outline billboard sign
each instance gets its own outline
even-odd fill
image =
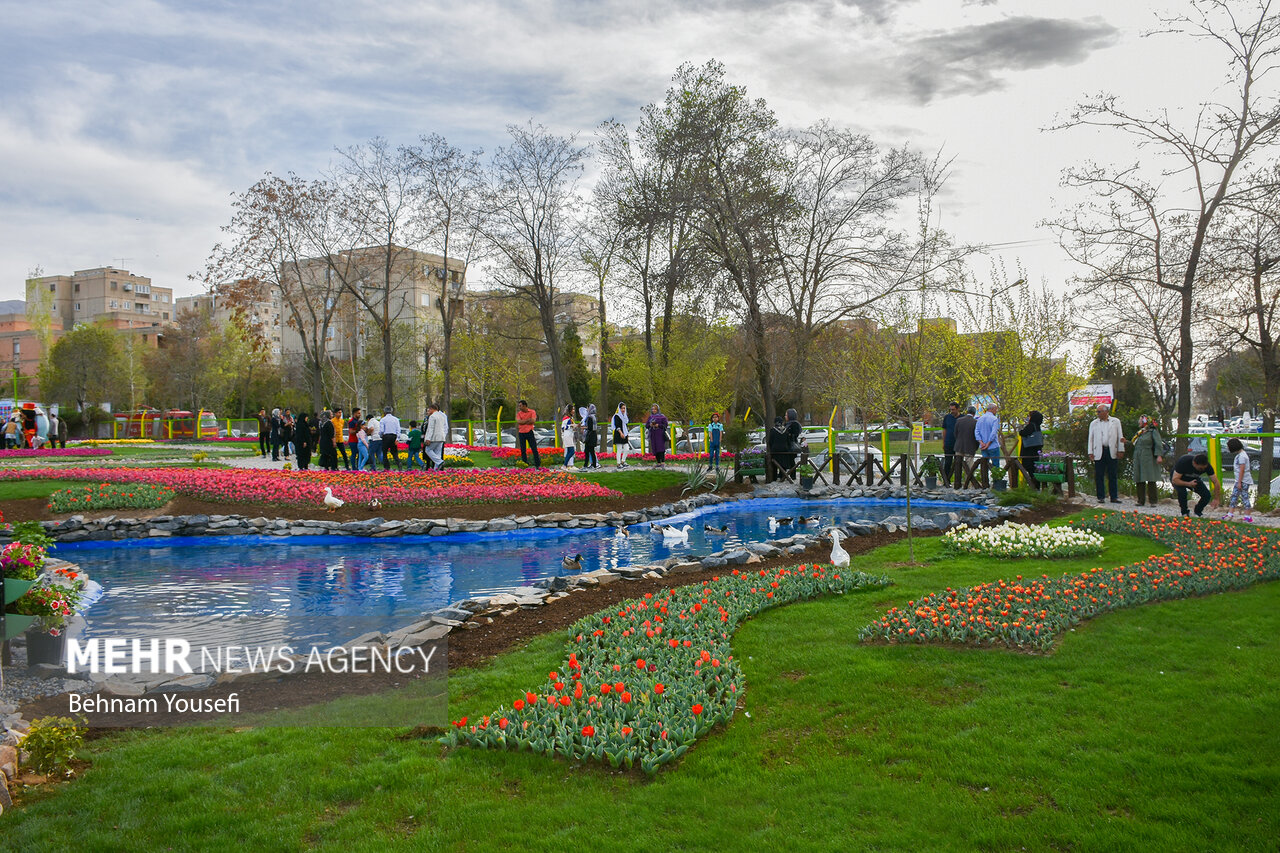
[[[1104,404],[1110,406],[1114,405],[1113,385],[1108,383],[1086,385],[1068,392],[1068,400],[1069,410],[1073,411],[1078,408],[1089,408]]]

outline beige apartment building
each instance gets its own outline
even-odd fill
[[[277,293],[272,299],[254,302],[244,309],[244,316],[251,328],[266,344],[269,362],[277,365],[281,363],[284,329],[282,305]],[[174,318],[186,311],[208,311],[217,328],[223,328],[230,323],[236,311],[225,299],[213,293],[206,293],[196,296],[178,297],[174,303],[175,311]]]
[[[102,323],[121,331],[134,331],[147,346],[155,347],[163,326],[170,323],[175,311],[172,288],[153,286],[150,279],[113,266],[76,271],[71,275],[48,276],[27,281],[27,302],[29,315],[33,306],[51,301],[51,318],[61,323],[61,329],[71,330],[77,323]]]
[[[463,315],[466,266],[459,261],[396,246],[391,249],[390,274],[386,272],[387,251],[385,247],[368,247],[342,253],[330,259],[314,258],[303,260],[296,269],[285,269],[284,288],[286,298],[300,287],[307,290],[315,306],[326,305],[330,315],[325,351],[331,362],[349,361],[364,354],[371,330],[370,310],[348,290],[358,288],[376,311],[386,314],[392,324],[410,323],[418,336],[438,334],[441,327],[439,308],[442,282],[446,284],[450,298],[456,302],[457,317]],[[300,357],[304,352],[302,336],[306,331],[289,322],[290,310],[283,308],[282,355]]]

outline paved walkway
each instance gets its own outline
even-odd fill
[[[1121,504],[1098,504],[1094,497],[1078,493],[1076,499],[1085,509],[1094,507],[1131,512],[1135,511],[1145,514],[1156,514],[1176,517],[1180,512],[1177,500],[1172,495],[1162,496],[1156,506],[1138,506],[1133,497],[1121,496]],[[1280,515],[1253,514],[1250,512],[1245,514],[1251,514],[1255,525],[1273,528],[1280,527]],[[1204,518],[1223,519],[1224,508],[1206,508]],[[1237,508],[1235,520],[1239,521],[1241,513]],[[1194,500],[1190,505],[1194,507]]]

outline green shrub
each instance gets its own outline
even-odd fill
[[[11,537],[13,541],[26,545],[33,545],[47,550],[54,547],[54,540],[44,529],[40,522],[33,520],[15,523],[12,530]]]
[[[175,492],[166,486],[139,484],[116,484],[100,483],[72,487],[51,493],[48,507],[49,511],[57,513],[129,508],[136,509],[159,508],[173,498]]]
[[[1007,490],[1000,495],[998,502],[1000,506],[1029,505],[1037,509],[1053,506],[1058,503],[1059,497],[1048,488],[1038,491],[1032,489],[1025,485],[1020,485],[1016,488]]]
[[[83,746],[86,727],[67,717],[44,717],[33,720],[27,733],[19,745],[29,755],[28,763],[38,773],[51,776],[55,771],[62,770],[64,776],[73,774],[68,764],[75,758],[75,751]]]

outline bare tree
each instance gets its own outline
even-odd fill
[[[606,292],[612,284],[611,277],[615,262],[624,234],[617,217],[610,215],[608,198],[597,194],[594,204],[589,208],[580,230],[581,240],[578,245],[579,261],[592,277],[596,286],[599,360],[600,368],[599,410],[602,414],[608,410],[609,391],[608,360],[609,351],[608,314],[606,303]],[[600,433],[602,444],[606,439],[603,429]]]
[[[1280,406],[1280,199],[1273,190],[1280,176],[1280,167],[1273,166],[1254,183],[1260,191],[1231,210],[1217,224],[1212,242],[1214,250],[1209,261],[1215,283],[1221,286],[1209,306],[1208,323],[1218,349],[1227,353],[1243,350],[1255,356],[1261,371],[1263,388],[1263,434],[1271,434],[1275,430],[1276,411]],[[1274,439],[1267,437],[1262,442],[1260,481],[1264,489],[1271,483]]]
[[[890,223],[899,203],[917,189],[925,162],[905,148],[882,151],[869,137],[836,128],[824,121],[787,136],[789,152],[785,190],[796,203],[795,217],[776,221],[774,239],[782,259],[780,283],[768,293],[775,310],[789,318],[793,327],[793,377],[797,384],[797,401],[805,400],[811,345],[827,327],[863,312],[867,307],[909,285],[914,287],[921,269],[918,264],[908,268],[903,258],[913,251],[905,234]]]
[[[1112,256],[1121,264],[1135,244],[1166,244],[1174,238],[1170,232],[1180,231],[1186,247],[1176,262],[1164,255],[1153,258],[1157,284],[1178,294],[1180,313],[1176,369],[1178,422],[1184,431],[1190,420],[1194,346],[1193,331],[1200,264],[1213,223],[1221,210],[1239,198],[1238,173],[1264,154],[1280,132],[1280,104],[1267,85],[1280,57],[1280,17],[1271,11],[1271,1],[1192,0],[1192,15],[1162,19],[1159,34],[1181,35],[1211,42],[1225,52],[1229,71],[1227,96],[1217,103],[1208,98],[1189,125],[1184,127],[1166,108],[1143,114],[1125,109],[1114,95],[1102,94],[1079,105],[1055,129],[1098,127],[1130,135],[1149,158],[1161,163],[1159,182],[1146,181],[1133,169],[1111,169],[1090,164],[1066,171],[1066,184],[1106,197],[1127,193],[1144,201],[1121,205],[1127,211],[1139,203],[1147,206],[1145,217],[1126,216],[1119,222],[1105,210],[1102,219],[1082,222],[1071,216],[1058,223],[1067,244],[1098,238],[1105,242],[1099,257]]]
[[[433,134],[421,138],[420,144],[409,150],[422,182],[422,208],[418,215],[424,220],[424,229],[445,260],[445,265],[434,273],[439,288],[435,306],[441,321],[442,341],[438,349],[440,370],[443,377],[443,411],[451,412],[453,380],[453,336],[456,322],[463,312],[462,292],[466,285],[466,274],[481,258],[485,187],[479,149],[469,154],[451,145],[441,136]],[[449,270],[451,260],[462,261],[463,270]]]
[[[558,407],[570,399],[556,323],[556,298],[573,262],[578,238],[574,216],[579,200],[575,191],[589,149],[577,144],[575,136],[558,136],[531,122],[526,126],[508,126],[511,143],[495,151],[490,168],[489,214],[481,230],[497,261],[493,274],[497,285],[513,296],[525,301],[535,310],[549,357],[554,386],[554,404]]]
[[[324,370],[330,334],[339,300],[342,283],[326,272],[329,262],[315,260],[320,247],[315,235],[326,233],[325,223],[333,218],[334,188],[322,181],[306,181],[292,174],[286,179],[268,174],[232,200],[233,213],[230,223],[221,229],[230,236],[229,242],[216,244],[201,276],[211,289],[234,306],[247,306],[279,296],[287,325],[297,333],[302,351],[303,367],[315,410],[322,409],[325,392]]]
[[[401,343],[411,339],[393,335],[394,328],[416,316],[411,296],[407,296],[420,272],[414,252],[425,236],[424,222],[419,214],[422,196],[414,154],[406,148],[393,149],[385,139],[375,138],[368,143],[341,151],[343,161],[334,178],[342,203],[342,216],[349,228],[342,236],[349,243],[340,250],[326,252],[332,274],[340,280],[344,289],[364,310],[381,344],[383,375],[382,406],[396,406],[395,366]]]

